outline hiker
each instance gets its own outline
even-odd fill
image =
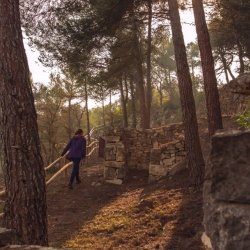
[[[83,135],[83,131],[82,129],[78,129],[74,134],[74,135],[70,140],[67,145],[63,150],[61,156],[62,158],[68,150],[70,150],[66,157],[68,160],[73,161],[73,167],[71,175],[69,184],[68,185],[69,189],[73,189],[73,185],[72,185],[75,178],[76,178],[76,184],[80,184],[81,182],[80,178],[79,177],[79,167],[81,160],[85,163],[86,151],[86,140]]]

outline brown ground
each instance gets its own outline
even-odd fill
[[[201,235],[204,230],[202,224],[202,189],[194,189],[189,186],[189,175],[188,171],[184,171],[171,177],[165,177],[160,182],[153,184],[148,184],[148,171],[131,170],[122,185],[116,185],[103,182],[103,170],[101,158],[81,169],[82,184],[75,185],[73,190],[69,190],[67,186],[69,176],[69,172],[67,177],[60,177],[54,182],[49,185],[47,194],[48,204],[49,242],[52,247],[66,247],[76,249],[96,250],[136,249],[151,250],[155,249],[178,250],[200,250],[205,249],[201,241]],[[94,183],[102,184],[94,186]]]

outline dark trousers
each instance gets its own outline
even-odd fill
[[[79,178],[79,167],[81,159],[82,158],[73,158],[73,167],[70,179],[70,183],[74,183],[73,182],[76,177],[76,181],[77,181],[81,180]]]

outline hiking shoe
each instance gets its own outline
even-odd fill
[[[81,182],[81,180],[77,180],[76,183],[76,184],[80,184]]]
[[[69,189],[73,189],[72,183],[69,183],[68,185]]]

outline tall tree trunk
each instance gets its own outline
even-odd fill
[[[136,128],[136,105],[135,105],[136,103],[134,89],[134,87],[132,79],[130,79],[130,86],[131,94],[132,110],[132,128]]]
[[[204,167],[205,163],[202,154],[201,147],[199,137],[197,120],[195,108],[195,103],[192,91],[192,83],[190,75],[183,35],[181,26],[177,0],[168,0],[169,8],[169,12],[172,32],[174,48],[175,52],[175,57],[177,68],[177,73],[179,85],[180,97],[181,104],[185,138],[185,145],[187,153],[186,158],[188,166],[190,169],[191,180],[194,185],[198,185],[202,183],[203,179],[204,171]]]
[[[151,50],[152,44],[151,46],[152,40],[151,36],[152,24],[152,0],[148,0],[148,31],[147,50],[147,79],[146,98],[146,119],[147,117],[146,124],[146,128],[150,128],[150,118],[151,108],[152,96],[151,77]]]
[[[85,79],[85,85],[84,83],[85,91],[85,99],[86,111],[87,127],[88,141],[89,145],[91,143],[90,130],[90,122],[89,117],[88,102],[88,91],[87,86],[87,82]]]
[[[102,103],[102,111],[103,123],[105,127],[106,125],[105,112],[105,106],[104,102],[104,98],[103,96]]]
[[[123,115],[123,124],[124,128],[128,127],[127,111],[126,104],[124,96],[123,86],[122,81],[122,77],[120,77],[119,82],[120,91],[121,99],[121,103]]]
[[[207,114],[208,122],[209,138],[214,134],[217,129],[222,129],[222,121],[220,105],[219,96],[217,85],[217,81],[214,68],[214,62],[211,48],[210,39],[206,23],[204,10],[203,5],[203,0],[192,0],[193,9],[194,13],[199,48],[201,57],[202,71],[203,69],[204,86],[206,101]]]
[[[124,98],[125,100],[125,104],[127,104],[129,98],[128,95],[129,97],[128,85],[127,78],[127,74],[125,73],[124,85],[125,87],[125,94]]]
[[[240,64],[239,71],[240,75],[242,73],[244,73],[244,68],[246,67],[244,67],[243,52],[242,45],[240,43],[237,32],[235,32],[236,42],[238,49],[239,55],[238,53],[239,57],[239,60]]]
[[[47,233],[46,190],[45,177],[43,160],[41,156],[36,114],[30,80],[28,64],[23,43],[21,28],[19,8],[19,1],[4,0],[0,2],[0,96],[0,100],[2,112],[1,121],[1,127],[2,129],[1,138],[3,142],[4,161],[4,165],[3,169],[6,192],[3,223],[4,227],[15,230],[18,235],[21,244],[40,245],[48,246],[48,240]]]
[[[133,47],[134,55],[136,63],[137,77],[137,85],[139,94],[140,114],[140,127],[142,128],[146,128],[147,117],[146,108],[145,94],[144,85],[143,75],[142,64],[142,58],[140,50],[137,32],[137,27],[135,17],[134,19],[134,15],[132,18],[132,23],[133,43]]]
[[[68,138],[69,140],[72,136],[72,129],[71,114],[71,102],[72,98],[70,97],[69,96],[68,103],[68,127],[67,131],[68,135]]]
[[[111,89],[109,94],[110,98],[109,105],[109,109],[110,123],[110,127],[113,127],[114,125],[113,117],[112,110],[112,93]]]

